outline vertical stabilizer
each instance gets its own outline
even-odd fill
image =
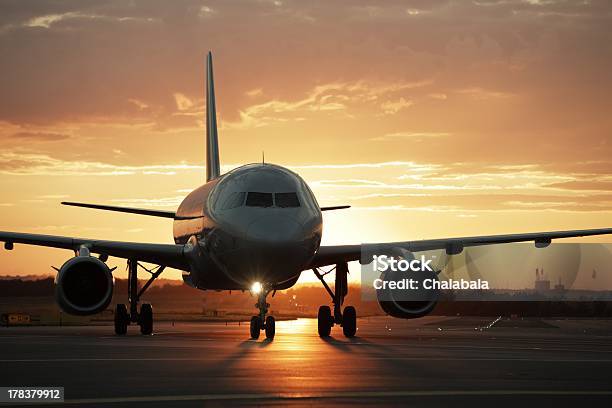
[[[207,56],[206,73],[206,174],[207,182],[220,176],[219,150],[217,128],[215,101],[212,58],[212,54],[210,51]]]

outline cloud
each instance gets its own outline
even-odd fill
[[[138,99],[133,98],[129,98],[128,101],[129,102],[133,104],[140,110],[144,110],[150,107],[149,106],[147,103],[146,103]]]
[[[0,174],[15,176],[118,176],[141,175],[161,175],[174,174],[179,171],[202,171],[203,166],[180,163],[175,164],[145,165],[141,166],[125,165],[117,165],[100,162],[75,160],[71,161],[59,159],[43,154],[6,152],[0,152]]]
[[[70,135],[61,133],[43,132],[18,132],[11,135],[10,137],[14,139],[36,141],[58,141],[67,139],[71,137]]]
[[[439,164],[419,163],[408,161],[391,161],[387,162],[363,163],[331,164],[320,164],[298,165],[293,165],[289,168],[296,170],[345,170],[352,171],[356,169],[366,170],[371,169],[379,169],[392,168],[405,169],[416,172],[429,171],[437,169],[441,169],[445,166]]]
[[[497,99],[501,99],[510,98],[516,96],[515,94],[507,92],[496,91],[492,90],[487,90],[480,87],[471,87],[469,88],[462,89],[455,91],[456,93],[466,95],[474,99],[481,100]]]
[[[181,203],[185,196],[174,196],[172,197],[142,198],[133,198],[115,199],[111,200],[113,204],[122,206],[133,207],[147,207],[176,208]]]
[[[216,11],[206,5],[204,5],[200,7],[198,14],[199,17],[204,18],[209,18],[216,14]]]
[[[37,197],[40,199],[63,199],[68,198],[71,196],[64,194],[49,194],[45,195],[41,195]]]
[[[319,197],[353,205],[357,208],[374,209],[465,212],[470,211],[525,211],[529,209],[552,211],[609,211],[612,206],[612,189],[608,175],[588,176],[581,174],[552,172],[532,164],[517,165],[461,163],[444,164],[409,162],[371,162],[373,163],[319,164],[293,165],[288,168],[300,173]],[[124,177],[121,183],[130,183],[133,177],[150,177],[153,183],[164,183],[159,177],[175,177],[182,180],[192,177],[198,177],[203,171],[203,166],[183,163],[148,165],[124,165],[87,161],[67,161],[40,154],[4,152],[0,154],[0,175],[51,177],[55,176]],[[110,198],[117,205],[176,208],[190,189],[169,190],[176,195],[121,198]],[[50,193],[34,197],[25,197],[22,201],[30,203],[42,203],[48,200],[58,200],[67,195]],[[227,163],[223,167],[224,172],[238,166]]]
[[[375,141],[389,141],[405,139],[415,139],[434,138],[447,137],[452,135],[448,132],[396,132],[394,133],[389,133],[384,135],[371,138],[368,140]]]
[[[378,181],[353,179],[339,180],[334,179],[332,180],[316,180],[311,182],[312,186],[319,187],[352,189],[355,188],[360,188],[390,190],[438,191],[447,190],[463,191],[478,190],[501,190],[502,187],[490,184],[488,185],[454,185],[450,183],[441,184],[423,183],[390,183]]]
[[[387,101],[383,102],[380,106],[384,114],[389,115],[398,113],[399,111],[414,105],[414,101],[407,100],[403,97],[401,97],[394,101]]]
[[[429,99],[430,98],[440,100],[445,100],[449,97],[444,93],[432,93],[428,94]]]
[[[193,107],[194,106],[194,102],[182,93],[175,93],[173,94],[177,108],[180,111],[186,111]]]
[[[292,101],[288,100],[274,99],[246,107],[239,112],[240,121],[236,122],[227,122],[223,125],[231,129],[242,129],[262,127],[281,122],[304,120],[304,116],[320,113],[340,113],[346,116],[348,110],[365,105],[374,105],[383,97],[389,97],[408,90],[424,87],[432,84],[433,80],[426,80],[410,82],[377,83],[361,80],[352,82],[332,82],[316,86],[307,92],[304,98]],[[396,113],[400,110],[412,105],[413,102],[401,97],[396,100],[388,100],[378,104],[384,114]]]
[[[30,28],[39,28],[50,29],[51,26],[65,21],[81,19],[88,20],[117,21],[117,22],[136,21],[147,21],[151,22],[156,20],[151,18],[141,18],[126,16],[116,17],[118,16],[110,16],[91,13],[87,13],[75,11],[71,11],[59,14],[50,14],[33,17],[23,23],[23,27]]]
[[[261,88],[257,88],[246,92],[244,93],[251,98],[259,96],[263,94],[263,89]]]
[[[437,165],[425,163],[396,162],[392,163],[377,163],[372,166],[348,165],[331,170],[324,165],[312,168],[304,168],[300,173],[308,179],[311,186],[318,196],[327,197],[328,192],[334,195],[334,202],[352,204],[354,208],[409,210],[429,208],[457,211],[530,211],[556,211],[569,212],[610,211],[612,207],[612,191],[604,191],[609,185],[602,183],[609,179],[604,175],[599,176],[570,173],[551,172],[536,164],[494,164],[456,163]],[[596,187],[576,185],[575,187],[589,187],[593,190],[571,189],[570,180],[595,178],[603,182]],[[557,188],[554,183],[568,184],[566,188]]]
[[[612,192],[612,179],[609,177],[599,177],[599,178],[591,176],[589,179],[566,181],[567,182],[554,183],[548,184],[547,187],[558,189],[574,190],[597,191],[601,191]]]
[[[26,27],[37,27],[48,28],[54,23],[66,18],[70,18],[79,14],[75,13],[67,13],[65,14],[54,14],[36,17],[29,20],[23,25]]]

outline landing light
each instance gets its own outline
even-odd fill
[[[256,282],[252,284],[251,289],[252,293],[257,294],[259,294],[262,290],[262,286],[260,282]]]

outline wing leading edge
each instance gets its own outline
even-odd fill
[[[184,246],[175,244],[159,244],[113,241],[76,238],[62,236],[9,232],[0,231],[0,242],[6,242],[5,247],[11,248],[13,244],[23,244],[41,246],[73,250],[77,250],[82,246],[87,246],[90,252],[112,256],[127,259],[133,258],[140,261],[154,263],[182,270],[188,270],[189,266],[184,256]]]
[[[537,247],[544,247],[550,244],[553,239],[612,234],[612,228],[605,228],[601,229],[593,229],[515,234],[483,236],[464,237],[411,241],[364,244],[365,245],[381,245],[397,247],[413,252],[444,249],[449,255],[458,254],[466,247],[533,241]],[[340,246],[321,246],[308,268],[312,268],[342,262],[361,260],[362,245],[342,245]],[[364,264],[370,260],[363,260]]]

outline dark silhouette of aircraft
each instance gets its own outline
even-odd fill
[[[348,262],[359,260],[365,264],[370,261],[362,258],[362,245],[321,246],[322,224],[322,211],[341,209],[350,206],[320,207],[313,193],[299,175],[281,166],[265,163],[247,164],[221,175],[220,168],[213,76],[212,55],[208,52],[206,68],[206,183],[192,191],[182,202],[176,212],[68,202],[62,204],[81,207],[173,219],[174,244],[159,244],[100,240],[13,232],[0,232],[0,238],[7,250],[13,249],[15,243],[73,250],[75,255],[56,270],[56,296],[58,304],[68,313],[80,315],[95,314],[107,308],[111,301],[113,290],[113,270],[105,264],[109,256],[127,259],[129,305],[117,304],[115,312],[115,332],[119,335],[125,334],[130,323],[138,324],[143,335],[153,332],[153,311],[150,303],[138,306],[141,296],[167,266],[182,270],[184,282],[196,288],[219,290],[248,290],[257,295],[259,313],[251,318],[250,335],[256,339],[264,329],[267,339],[275,336],[275,319],[268,315],[267,295],[273,291],[287,289],[294,285],[303,271],[311,269],[321,281],[332,300],[333,310],[326,305],[320,307],[318,315],[318,331],[320,336],[329,336],[333,325],[341,325],[344,334],[349,338],[356,334],[356,309],[350,305],[342,308],[347,291]],[[460,254],[465,247],[528,241],[534,241],[537,247],[546,247],[554,239],[605,234],[612,234],[612,228],[451,238],[385,243],[392,247],[410,252],[445,250],[448,255]],[[436,303],[435,299],[418,301],[380,301],[382,308],[393,317],[414,318],[430,313]],[[319,267],[335,265],[335,285],[333,289],[326,283]],[[151,274],[150,279],[139,289],[137,277],[139,266]],[[141,262],[158,265],[152,269],[145,268]]]

